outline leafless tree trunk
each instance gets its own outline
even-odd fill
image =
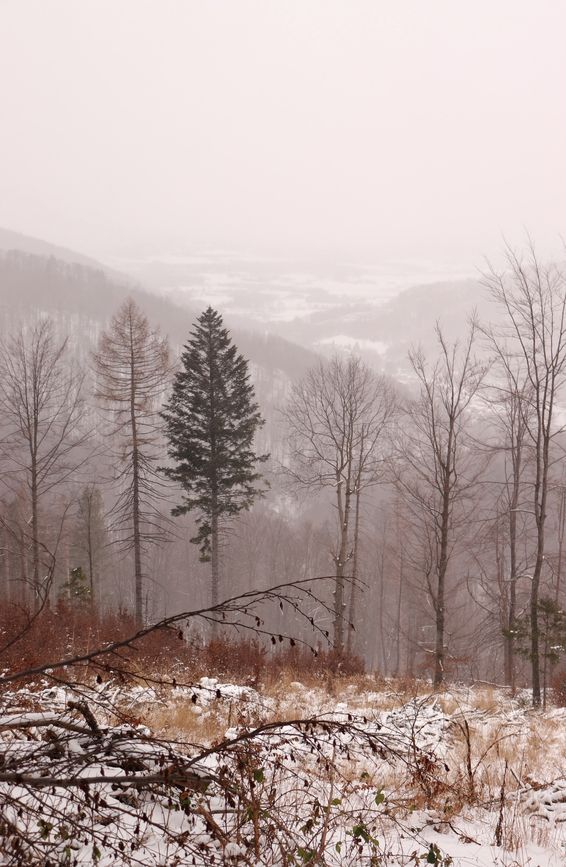
[[[558,542],[558,547],[556,568],[555,575],[555,601],[558,605],[560,596],[562,577],[562,566],[564,547],[564,542],[566,531],[566,487],[562,484],[559,490],[558,530],[557,528]]]
[[[360,530],[360,509],[361,487],[361,466],[359,463],[355,491],[355,509],[353,542],[352,569],[351,573],[352,581],[350,589],[350,597],[348,623],[352,626],[348,631],[347,640],[347,651],[349,655],[352,652],[353,626],[356,620],[356,604],[358,569],[359,544]],[[363,439],[361,445],[361,450],[363,453]]]
[[[57,341],[51,319],[42,319],[30,329],[23,329],[0,344],[0,407],[6,427],[3,452],[4,466],[3,481],[12,491],[16,490],[23,478],[27,489],[31,513],[29,522],[32,557],[32,577],[35,593],[39,594],[41,585],[42,505],[48,492],[72,478],[85,461],[83,446],[88,435],[83,426],[83,403],[82,399],[83,373],[68,357],[68,340]]]
[[[389,528],[385,519],[382,531],[383,541],[376,562],[376,576],[379,582],[379,595],[378,599],[379,615],[379,637],[381,653],[381,669],[385,674],[389,674],[388,667],[388,656],[387,649],[389,645],[390,636],[386,635],[385,600],[386,564],[385,550],[386,546],[386,540]]]
[[[497,500],[494,533],[488,534],[487,541],[494,538],[497,569],[496,595],[493,588],[493,575],[489,568],[484,571],[483,584],[485,592],[495,602],[503,636],[504,682],[514,687],[515,652],[512,630],[517,616],[517,581],[527,564],[522,561],[519,550],[519,537],[524,538],[525,514],[528,510],[527,477],[528,458],[527,425],[531,411],[532,401],[528,382],[522,381],[520,367],[512,371],[504,371],[504,379],[486,390],[486,399],[494,425],[495,441],[493,447],[494,456],[503,455],[503,477],[500,495]],[[486,440],[486,447],[491,448]]]
[[[104,505],[100,491],[96,484],[90,483],[83,488],[78,499],[76,517],[74,523],[72,552],[73,566],[80,565],[86,565],[86,572],[89,584],[91,604],[95,602],[99,594],[99,578],[100,560],[106,540],[106,529],[104,523]]]
[[[219,596],[219,538],[218,515],[215,511],[211,518],[211,535],[213,542],[211,545],[211,602],[213,606],[218,604]]]
[[[102,334],[94,360],[97,379],[96,395],[101,404],[111,415],[114,421],[112,432],[117,443],[118,475],[122,488],[113,512],[113,525],[119,536],[119,542],[125,549],[134,551],[134,611],[136,620],[140,625],[143,620],[143,555],[145,544],[163,540],[163,521],[159,519],[156,503],[162,494],[162,484],[157,474],[158,406],[161,397],[168,384],[167,379],[170,368],[167,340],[150,328],[148,320],[132,299],[127,299],[113,318],[107,331]]]
[[[525,459],[524,455],[525,447],[526,425],[529,414],[528,400],[523,390],[519,391],[511,391],[506,402],[507,428],[507,440],[505,445],[510,471],[506,473],[506,500],[508,508],[509,548],[509,599],[505,637],[504,654],[505,666],[504,677],[507,684],[514,686],[514,647],[511,632],[517,616],[516,599],[517,581],[520,571],[518,565],[518,521],[521,502]]]
[[[526,378],[531,394],[531,413],[525,423],[534,465],[534,478],[531,504],[536,532],[534,564],[530,575],[531,661],[533,706],[540,707],[541,700],[538,601],[546,549],[546,521],[552,459],[551,446],[559,431],[555,418],[557,398],[564,384],[566,368],[566,275],[555,265],[544,266],[539,260],[531,243],[526,260],[510,248],[506,248],[507,273],[499,273],[492,268],[483,278],[493,297],[502,307],[506,316],[506,327],[486,330],[506,377],[514,378],[518,359],[521,366],[521,376]]]
[[[344,648],[345,583],[348,563],[351,558],[351,516],[353,501],[359,503],[357,493],[378,480],[384,455],[385,436],[395,411],[394,390],[385,378],[377,376],[357,358],[342,359],[336,356],[330,362],[311,369],[303,380],[294,387],[290,402],[284,414],[289,428],[292,464],[285,470],[298,488],[314,491],[326,488],[334,489],[337,515],[337,543],[332,554],[335,572],[334,607],[334,649],[340,653]]]
[[[415,529],[425,547],[424,571],[429,594],[435,614],[434,685],[439,686],[443,682],[445,666],[446,588],[448,569],[454,546],[468,516],[465,506],[469,504],[481,470],[477,459],[471,461],[471,439],[467,434],[468,410],[484,379],[486,367],[474,360],[472,353],[476,328],[473,323],[463,346],[448,344],[439,326],[436,330],[441,355],[433,367],[429,367],[421,350],[411,351],[409,358],[419,386],[419,396],[407,404],[405,430],[399,435],[397,458],[394,468],[395,483],[412,514]]]
[[[405,578],[405,554],[401,530],[401,505],[399,501],[396,502],[396,544],[398,564],[398,585],[397,596],[396,619],[396,660],[394,670],[395,676],[400,676],[401,672],[401,648],[402,626],[403,601]]]

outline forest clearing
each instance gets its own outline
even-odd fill
[[[486,685],[452,685],[432,694],[429,682],[388,678],[367,674],[334,674],[327,658],[318,668],[292,668],[288,657],[278,666],[264,662],[258,676],[235,680],[203,674],[180,660],[160,669],[138,659],[123,673],[76,676],[50,671],[21,685],[4,688],[0,720],[3,864],[194,865],[421,865],[562,865],[566,856],[566,763],[564,747],[565,706],[532,711],[530,693]],[[218,642],[214,659],[253,660],[259,648]]]

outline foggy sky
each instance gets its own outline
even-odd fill
[[[345,256],[456,257],[469,262],[500,247],[502,233],[514,240],[526,226],[539,242],[552,244],[566,229],[566,50],[566,4],[553,0],[201,0],[0,0],[0,225],[91,253],[118,252],[148,244],[152,250],[233,248],[284,254],[311,252]]]

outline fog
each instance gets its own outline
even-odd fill
[[[4,131],[0,140],[0,225],[100,256],[226,248],[266,255],[318,255],[376,261],[386,258],[450,261],[469,268],[501,247],[502,234],[512,240],[528,229],[541,245],[553,246],[564,228],[566,125],[564,106],[566,6],[549,0],[500,0],[494,2],[347,0],[228,0],[206,3],[189,0],[4,0],[0,5],[0,90]]]
[[[553,0],[0,0],[0,713],[0,865],[294,864],[564,865],[566,816],[566,118],[566,3]]]

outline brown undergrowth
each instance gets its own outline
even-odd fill
[[[130,686],[117,701],[115,722],[147,725],[156,736],[192,749],[220,743],[232,728],[251,727],[259,723],[306,718],[334,711],[340,703],[343,713],[359,714],[370,720],[382,712],[406,706],[410,712],[432,705],[446,717],[440,749],[406,749],[402,761],[389,761],[387,755],[368,772],[363,752],[340,762],[339,783],[345,793],[367,786],[385,798],[384,816],[402,820],[416,811],[429,811],[438,830],[450,828],[479,817],[490,825],[493,842],[522,857],[522,843],[539,833],[539,825],[526,826],[527,818],[518,807],[522,792],[543,787],[545,782],[566,774],[562,743],[563,717],[526,711],[505,691],[487,685],[475,688],[454,685],[434,694],[429,683],[411,678],[391,679],[364,672],[360,659],[339,657],[323,650],[316,656],[303,649],[265,646],[255,641],[241,642],[219,638],[204,646],[189,642],[174,629],[156,632],[108,663],[108,672],[93,664],[85,670],[85,679],[102,674],[112,684],[123,682]],[[99,617],[90,612],[61,606],[45,611],[32,625],[23,609],[5,606],[0,615],[1,645],[17,638],[1,657],[3,671],[13,672],[84,653],[133,633],[135,624],[125,615]],[[325,776],[324,763],[308,773]],[[222,687],[229,684],[253,687],[253,691]]]
[[[142,677],[149,674],[167,679],[176,671],[182,671],[185,680],[212,675],[252,686],[262,683],[272,684],[288,677],[290,672],[312,683],[325,683],[331,690],[333,681],[364,674],[363,661],[356,656],[336,653],[325,647],[314,652],[310,648],[282,646],[272,647],[270,642],[250,641],[234,641],[232,636],[219,637],[203,645],[187,639],[181,628],[160,628],[120,650],[119,655],[98,657],[87,666],[94,672],[118,672],[125,676]],[[35,617],[30,610],[12,602],[0,605],[0,667],[7,674],[27,671],[46,664],[88,654],[111,643],[123,640],[136,633],[136,621],[127,613],[100,614],[86,606],[72,606],[62,603],[47,608]]]

